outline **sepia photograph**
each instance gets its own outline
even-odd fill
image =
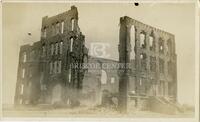
[[[2,94],[2,118],[31,118],[44,117],[49,118],[53,117],[74,118],[78,117],[97,118],[195,118],[196,113],[195,109],[196,103],[196,85],[198,77],[196,68],[199,66],[195,56],[199,54],[197,47],[196,36],[195,32],[196,28],[196,6],[195,2],[180,3],[139,2],[108,2],[36,2],[6,2],[2,4]]]

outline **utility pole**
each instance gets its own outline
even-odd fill
[[[119,45],[118,49],[119,53],[119,64],[124,66],[121,66],[118,71],[119,79],[119,96],[118,109],[120,113],[125,113],[127,112],[127,108],[128,92],[129,75],[129,69],[131,45],[130,44],[130,28],[128,26],[127,21],[127,17],[125,16],[120,18],[120,24],[119,41]]]

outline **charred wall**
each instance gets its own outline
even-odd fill
[[[88,50],[85,46],[85,36],[82,34],[78,25],[78,12],[76,7],[72,6],[70,10],[52,17],[47,16],[42,18],[41,36],[41,40],[33,44],[33,46],[25,45],[26,46],[21,46],[20,50],[20,54],[18,70],[18,77],[16,90],[15,101],[16,104],[33,104],[30,102],[16,102],[27,95],[27,91],[24,91],[24,93],[20,94],[20,86],[29,82],[32,82],[31,86],[37,86],[37,89],[32,88],[31,92],[36,94],[37,98],[34,99],[35,103],[47,103],[64,102],[68,101],[72,99],[70,94],[73,93],[72,89],[82,89],[82,82],[84,75],[84,70],[82,69],[76,70],[78,69],[71,69],[70,66],[73,63],[82,63],[87,60],[88,54]],[[28,71],[33,72],[32,75],[32,79],[21,78],[21,72],[24,72],[22,67],[26,67]],[[28,62],[30,63],[22,63],[21,61],[24,53],[27,53],[27,60],[30,58],[35,59]],[[24,90],[28,88],[27,84],[24,88]],[[35,56],[30,54],[34,51]],[[33,98],[30,97],[29,101]]]
[[[134,88],[133,90],[138,94],[141,94],[157,96],[170,96],[176,99],[177,95],[177,77],[176,64],[175,41],[175,36],[172,34],[150,26],[126,16],[120,18],[120,39],[119,52],[124,49],[125,46],[127,51],[130,58],[130,62],[133,66],[131,70],[130,76],[136,80],[134,81],[130,80],[129,84],[133,84]],[[127,40],[127,45],[123,45],[123,41]],[[121,56],[125,56],[122,53]],[[119,57],[122,58],[124,57]]]
[[[25,45],[20,48],[19,59],[18,70],[16,87],[15,98],[15,104],[26,104],[30,103],[35,104],[35,103],[40,96],[37,95],[40,94],[40,84],[39,80],[40,76],[40,50],[40,42],[38,42],[31,45]]]

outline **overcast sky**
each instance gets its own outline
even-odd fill
[[[90,47],[90,42],[102,42],[110,44],[110,48],[107,49],[107,53],[110,54],[110,58],[118,60],[118,51],[117,47],[119,39],[119,18],[125,15],[140,21],[146,24],[162,29],[175,35],[177,59],[178,83],[178,99],[180,103],[194,104],[194,97],[195,70],[195,66],[194,62],[195,58],[195,21],[194,14],[195,9],[194,4],[141,4],[137,7],[130,4],[115,4],[111,3],[107,4],[97,4],[93,3],[85,4],[63,4],[47,3],[49,4],[35,3],[36,4],[31,3],[27,4],[23,3],[4,3],[3,6],[3,103],[11,104],[14,100],[15,85],[16,83],[17,75],[18,57],[20,45],[37,41],[39,41],[40,37],[40,32],[42,20],[42,17],[47,15],[52,16],[60,13],[70,9],[70,5],[75,5],[78,7],[79,15],[79,25],[83,34],[86,36],[86,44],[89,49]],[[27,36],[28,31],[32,33],[32,36]]]

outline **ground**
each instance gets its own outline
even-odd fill
[[[139,118],[160,118],[158,117],[167,118],[190,118],[194,117],[194,112],[190,111],[182,113],[178,113],[174,115],[171,115],[156,113],[148,111],[142,111],[134,110],[130,111],[126,114],[120,114],[115,110],[102,107],[92,107],[82,106],[75,108],[54,108],[53,106],[43,105],[41,106],[27,106],[20,107],[6,106],[8,107],[3,106],[3,117],[75,117],[73,118],[82,117],[101,117],[115,118],[120,117]]]

